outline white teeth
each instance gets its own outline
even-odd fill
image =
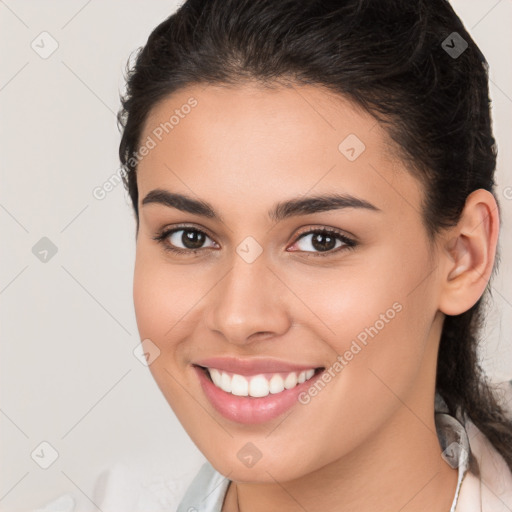
[[[312,369],[299,372],[291,372],[284,378],[278,373],[274,374],[269,380],[262,374],[248,377],[236,374],[230,374],[214,368],[208,368],[209,373],[215,386],[227,392],[237,396],[266,397],[269,393],[274,394],[280,393],[286,389],[291,389],[311,378],[314,374],[316,370]]]
[[[222,387],[221,385],[221,381],[222,379],[221,374],[219,371],[219,370],[213,368],[209,370],[210,375],[214,383],[217,387]]]
[[[249,385],[248,395],[254,397],[263,397],[268,395],[270,391],[268,380],[262,375],[258,375],[251,378]]]
[[[296,386],[297,384],[297,375],[295,372],[291,372],[286,378],[284,382],[284,386],[286,389],[290,389]]]
[[[234,374],[231,381],[231,393],[238,396],[248,396],[249,384],[246,378],[238,374]]]
[[[270,393],[275,394],[280,392],[284,390],[285,389],[284,384],[284,380],[279,374],[275,374],[270,380],[269,387]]]
[[[228,374],[224,373],[221,373],[221,380],[220,385],[221,389],[227,392],[231,392],[231,378]]]

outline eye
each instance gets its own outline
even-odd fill
[[[358,244],[355,241],[338,231],[331,228],[319,228],[301,233],[294,245],[299,245],[299,252],[312,252],[311,256],[327,256],[332,255],[341,251],[353,248]],[[188,255],[197,254],[205,249],[204,244],[208,238],[213,244],[210,247],[218,248],[218,245],[203,231],[190,226],[182,226],[164,230],[153,238],[163,245],[164,250],[177,254]]]
[[[171,252],[181,254],[194,254],[202,250],[206,239],[211,239],[206,233],[198,229],[188,226],[183,226],[176,228],[165,230],[152,239],[155,240],[162,244],[164,249]],[[212,241],[216,247],[216,243]],[[181,243],[182,247],[178,247]]]
[[[313,256],[329,256],[344,250],[354,248],[357,244],[355,241],[336,230],[325,228],[321,228],[308,231],[300,235],[298,241],[293,245],[297,245],[302,242],[302,247],[298,247],[300,251],[311,252],[311,250],[320,252],[313,253]]]

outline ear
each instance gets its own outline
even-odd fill
[[[444,251],[441,251],[440,265],[442,284],[440,296],[439,310],[448,315],[456,315],[461,314],[470,309],[483,294],[492,273],[496,252],[499,229],[499,212],[497,203],[492,193],[483,189],[478,189],[470,194],[467,199],[460,219],[457,225],[449,230],[443,238]]]

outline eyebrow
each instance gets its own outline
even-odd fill
[[[357,208],[380,212],[379,208],[367,201],[349,194],[339,194],[333,193],[300,198],[296,198],[276,203],[267,213],[271,221],[278,222],[291,217],[301,215],[309,215],[325,211],[349,208]],[[142,201],[142,206],[149,204],[159,204],[192,214],[223,222],[222,218],[208,202],[197,200],[185,195],[161,189],[156,189],[149,192]]]

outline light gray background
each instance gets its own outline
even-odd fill
[[[120,461],[148,468],[148,474],[162,470],[188,482],[204,459],[182,429],[148,371],[132,354],[139,341],[132,301],[132,280],[134,257],[134,220],[127,194],[121,184],[99,201],[91,192],[118,171],[118,132],[115,115],[119,107],[118,92],[124,88],[122,71],[130,53],[145,42],[151,30],[176,9],[176,1],[65,0],[57,1],[0,0],[0,28],[2,51],[0,74],[0,142],[2,255],[0,269],[1,330],[1,454],[0,510],[12,512],[34,508],[66,491],[76,496],[80,510],[97,510],[89,500],[98,473]],[[499,148],[498,183],[503,212],[501,237],[502,257],[501,271],[493,286],[494,304],[488,318],[483,365],[494,379],[512,378],[512,264],[512,178],[511,174],[512,50],[512,0],[456,0],[452,4],[490,63],[494,126]],[[59,452],[59,458],[46,470],[35,463],[30,454],[45,440]],[[58,42],[58,49],[45,60],[30,45],[45,30]],[[40,238],[48,237],[59,251],[44,264],[31,251]],[[182,488],[175,490],[178,501]]]

